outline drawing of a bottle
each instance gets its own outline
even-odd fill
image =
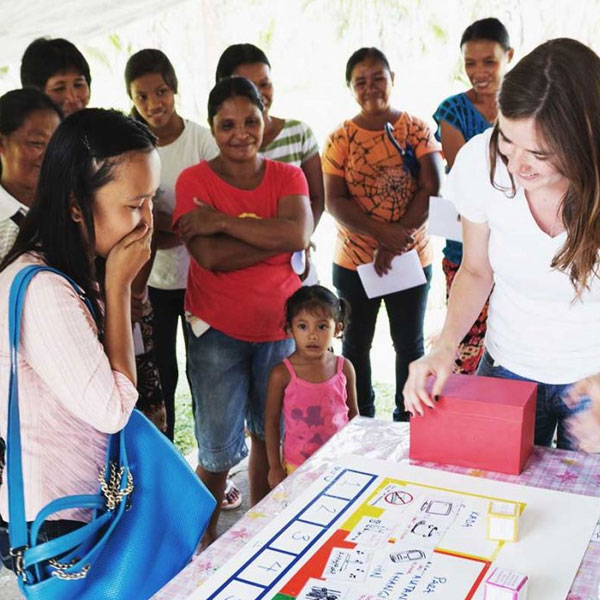
[[[425,553],[420,550],[415,549],[402,552],[394,553],[390,554],[390,558],[394,563],[420,560],[426,558]]]

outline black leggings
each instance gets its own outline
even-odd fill
[[[183,323],[184,341],[187,341],[185,335],[185,318],[184,307],[185,289],[165,290],[149,287],[149,295],[154,313],[153,327],[154,357],[158,368],[167,416],[167,435],[172,441],[174,437],[175,415],[175,394],[178,378],[178,365],[176,351],[177,331],[179,320]]]
[[[370,352],[375,330],[378,313],[382,300],[385,304],[396,358],[395,364],[396,378],[395,400],[396,406],[393,415],[395,422],[408,420],[404,405],[403,388],[408,375],[409,363],[424,355],[423,327],[432,268],[428,266],[423,268],[426,283],[410,289],[371,299],[367,297],[358,273],[334,264],[333,269],[333,283],[339,295],[350,303],[350,320],[344,332],[343,341],[343,355],[351,361],[356,371],[357,398],[360,415],[371,417],[375,416],[375,394],[372,386]]]

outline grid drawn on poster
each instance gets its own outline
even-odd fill
[[[214,592],[205,600],[220,600],[225,597],[237,599],[236,589],[245,589],[244,599],[261,600],[327,532],[331,533],[330,525],[344,514],[373,482],[378,476],[353,469],[343,469],[333,478],[331,482],[304,507],[279,531],[274,535],[242,565]],[[302,539],[289,533],[297,523],[301,525]],[[299,547],[294,548],[285,544],[292,541],[299,542]],[[224,596],[224,591],[231,595]]]

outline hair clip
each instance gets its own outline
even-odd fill
[[[82,136],[81,141],[89,153],[93,159],[95,155],[92,149],[86,134],[84,133]]]

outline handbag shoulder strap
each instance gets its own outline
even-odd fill
[[[27,546],[27,526],[25,514],[20,427],[20,419],[18,401],[18,364],[17,357],[20,335],[22,314],[26,291],[29,284],[34,276],[41,271],[48,271],[53,272],[63,277],[68,281],[75,291],[86,304],[96,322],[98,322],[91,303],[77,284],[68,276],[56,269],[43,265],[33,265],[25,267],[18,272],[11,285],[9,295],[9,330],[10,364],[7,438],[7,476],[9,503],[9,534],[11,549],[11,554],[16,555],[15,551],[21,550]]]

